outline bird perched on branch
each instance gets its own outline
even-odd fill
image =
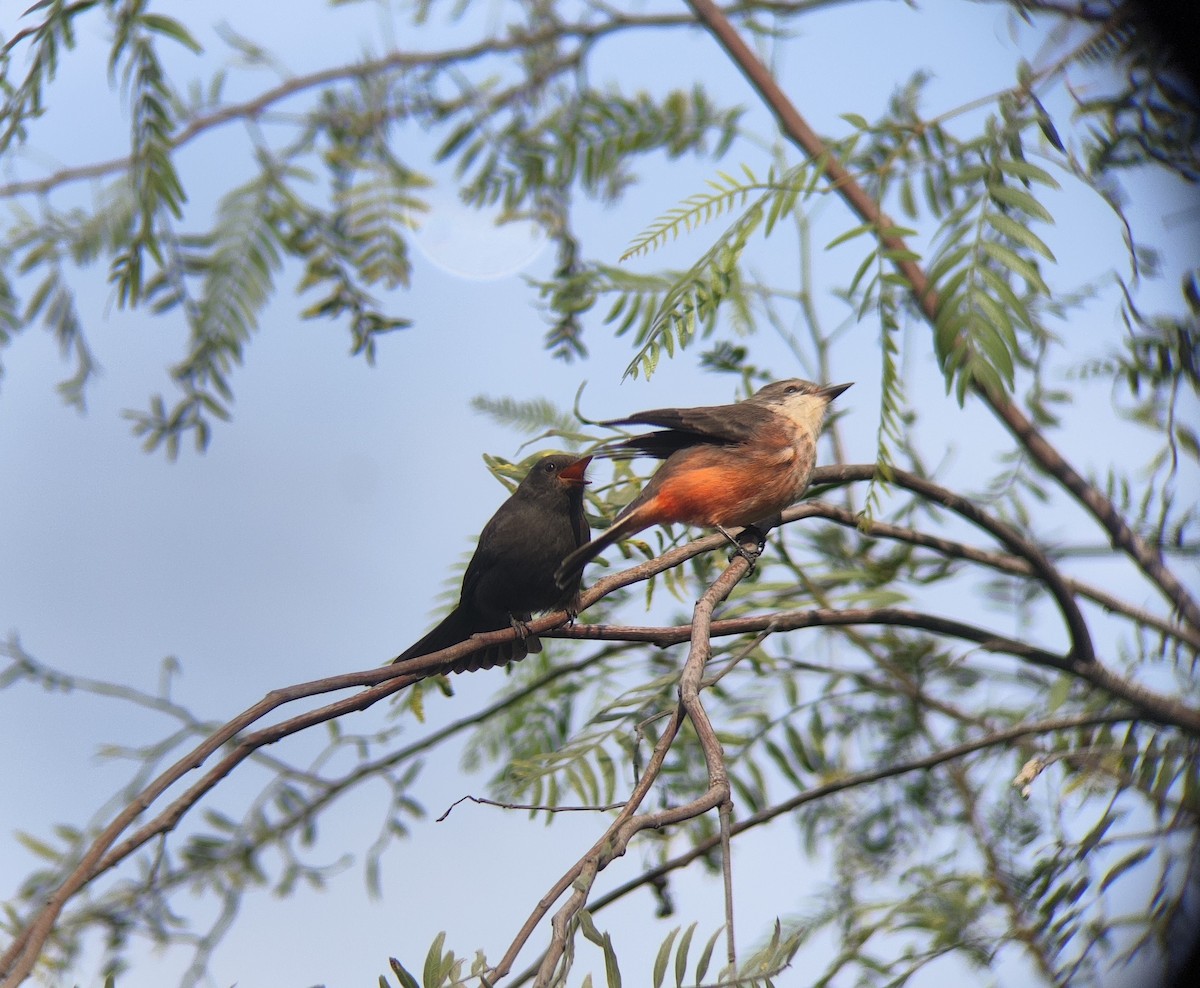
[[[665,460],[637,497],[620,511],[611,527],[567,556],[555,576],[560,586],[577,586],[586,563],[613,543],[655,524],[681,523],[716,528],[734,541],[727,528],[749,526],[772,518],[803,495],[815,463],[816,443],[829,403],[852,385],[820,385],[795,378],[768,384],[745,401],[719,406],[656,409],[601,423],[608,426],[657,425],[663,429],[605,445],[593,455],[613,457],[645,455]]]
[[[397,662],[443,649],[467,640],[474,634],[512,627],[522,629],[534,612],[571,607],[578,595],[580,576],[556,583],[555,571],[570,552],[587,542],[590,531],[584,509],[585,470],[592,457],[553,453],[537,461],[514,491],[484,527],[465,573],[458,604],[438,625],[393,660]],[[511,641],[494,644],[447,667],[448,672],[474,671],[512,662],[541,651],[541,640],[526,633]]]

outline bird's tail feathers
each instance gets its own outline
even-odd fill
[[[602,552],[611,545],[644,527],[636,516],[628,515],[589,542],[575,550],[565,558],[555,574],[556,583],[564,588],[574,585],[589,561]]]
[[[464,611],[461,605],[455,607],[443,620],[424,636],[394,659],[393,663],[415,658],[456,645],[470,638],[473,634],[489,630],[501,630],[482,627],[478,617]],[[495,644],[454,661],[436,672],[454,672],[475,671],[494,667],[523,659],[527,654],[541,652],[541,641],[533,636]]]

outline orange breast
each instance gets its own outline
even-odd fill
[[[697,450],[695,455],[664,464],[655,480],[657,489],[653,494],[658,520],[665,522],[679,522],[703,526],[741,526],[762,520],[792,503],[800,494],[810,468],[794,446],[783,449],[750,451],[746,447]]]

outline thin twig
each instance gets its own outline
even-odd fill
[[[1071,730],[1076,728],[1137,721],[1141,717],[1137,711],[1127,709],[1071,716],[1022,724],[992,732],[982,737],[892,765],[849,774],[806,790],[787,800],[761,810],[733,824],[731,834],[735,837],[793,812],[802,806],[835,794],[914,772],[923,771],[974,753],[1034,735]],[[591,907],[594,913],[647,884],[654,882],[708,854],[720,845],[720,834],[699,840],[684,852],[648,870],[641,875],[594,900]]]
[[[435,821],[439,823],[445,821],[457,806],[464,802],[471,802],[479,805],[495,807],[502,809],[541,812],[552,814],[558,813],[585,812],[591,813],[606,812],[622,808],[627,804],[619,802],[602,805],[584,805],[580,806],[564,805],[555,806],[542,804],[520,804],[493,800],[488,798],[471,795],[465,795],[454,801]]]

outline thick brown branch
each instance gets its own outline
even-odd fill
[[[1012,655],[1039,666],[1061,672],[1073,672],[1073,665],[1069,658],[987,630],[974,625],[917,611],[897,608],[878,608],[840,609],[815,608],[793,611],[781,611],[747,617],[716,620],[711,625],[712,637],[721,637],[766,632],[788,632],[806,628],[869,625],[906,627],[973,642],[986,651]],[[597,624],[560,628],[548,634],[552,637],[586,640],[647,642],[664,648],[691,640],[692,625],[657,626],[602,625]]]
[[[989,551],[907,527],[876,521],[865,522],[860,516],[840,506],[821,501],[808,501],[784,511],[783,518],[784,523],[810,517],[820,517],[849,528],[854,528],[869,536],[896,540],[931,549],[944,557],[974,562],[1007,574],[1030,577],[1035,575],[1028,561],[1011,555]],[[1174,623],[1165,618],[1133,605],[1101,588],[1087,582],[1064,576],[1064,584],[1073,592],[1096,603],[1109,612],[1122,615],[1139,624],[1186,644],[1195,650],[1200,650],[1200,631]]]
[[[1195,736],[1200,736],[1200,710],[1185,705],[1167,695],[1151,690],[1118,675],[1097,661],[1082,662],[955,620],[898,608],[860,609],[815,609],[779,612],[750,617],[713,621],[711,628],[712,637],[791,631],[803,628],[857,625],[875,625],[907,627],[973,642],[986,651],[1012,655],[1038,666],[1073,675],[1137,707],[1147,720],[1180,728]],[[665,647],[690,640],[690,625],[664,627],[591,625],[577,625],[551,633],[556,637],[618,641],[642,641]]]

